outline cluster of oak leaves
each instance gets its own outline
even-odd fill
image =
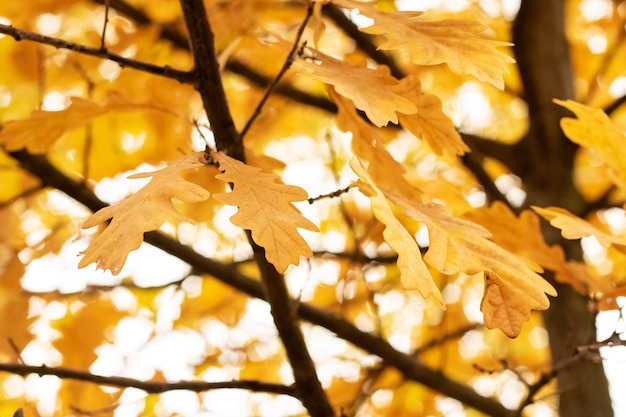
[[[386,66],[372,68],[348,64],[307,46],[299,51],[297,59],[301,74],[325,82],[329,95],[338,107],[336,122],[340,129],[353,134],[351,168],[358,178],[354,185],[369,198],[374,216],[385,225],[384,239],[396,253],[403,287],[418,291],[426,298],[444,307],[444,300],[426,265],[445,274],[485,274],[485,289],[481,307],[487,328],[498,328],[511,337],[516,337],[533,309],[542,310],[549,307],[548,295],[556,296],[556,290],[538,274],[545,268],[555,272],[558,280],[571,283],[579,290],[611,295],[612,288],[606,288],[589,274],[581,264],[567,262],[560,248],[546,245],[540,233],[537,216],[529,210],[516,217],[504,204],[496,203],[483,213],[457,218],[404,178],[404,167],[386,151],[376,128],[394,122],[427,142],[436,154],[461,155],[469,150],[442,109],[441,101],[435,95],[422,93],[418,78],[410,75],[400,80],[394,78]],[[172,199],[190,203],[212,198],[239,208],[231,220],[234,225],[251,231],[254,241],[265,249],[267,259],[283,274],[290,264],[297,265],[301,256],[312,257],[311,248],[298,232],[298,227],[317,232],[317,227],[302,215],[292,203],[308,199],[306,190],[282,183],[279,177],[238,161],[219,151],[192,153],[174,161],[161,170],[130,176],[134,178],[152,177],[150,182],[138,192],[115,205],[104,208],[86,219],[83,229],[111,222],[84,252],[79,267],[95,262],[99,268],[119,273],[129,253],[140,247],[145,232],[159,229],[167,219],[184,217],[172,206]],[[407,48],[416,65],[446,64],[456,73],[470,75],[503,89],[503,76],[513,59],[495,48],[509,44],[486,39],[483,35],[485,26],[473,20],[429,20],[427,14],[414,12],[383,12],[350,0],[332,0],[335,5],[348,10],[358,8],[360,13],[373,20],[374,25],[360,29],[368,34],[385,34],[385,42],[378,47],[383,50]],[[112,94],[104,104],[73,97],[70,107],[58,112],[35,111],[29,119],[7,122],[0,134],[0,143],[9,150],[25,149],[34,153],[44,153],[66,131],[84,126],[96,117],[109,113],[149,108],[150,104],[132,102]],[[626,161],[615,150],[625,137],[602,112],[571,101],[556,101],[576,114],[579,119],[563,119],[562,127],[569,138],[579,145],[595,149],[616,184],[626,191]],[[626,246],[626,239],[606,233],[563,209],[533,207],[535,211],[561,230],[564,238],[573,239],[594,235],[602,245]],[[232,191],[211,196],[207,190],[184,179],[182,172],[201,168],[209,164],[218,166],[220,172],[214,180],[232,184]],[[401,222],[403,215],[428,227],[430,246],[423,257],[415,240]],[[487,229],[478,223],[490,225],[478,216],[502,219],[507,228],[495,223]],[[511,241],[516,229],[530,237],[523,240]],[[357,114],[355,107],[365,113],[371,124]]]

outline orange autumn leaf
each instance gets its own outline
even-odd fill
[[[170,111],[148,103],[137,103],[131,102],[115,94],[110,94],[107,100],[102,103],[98,103],[78,97],[71,97],[71,104],[63,110],[57,111],[47,111],[37,110],[32,113],[29,118],[9,121],[5,123],[0,131],[0,144],[5,146],[7,150],[14,151],[25,148],[32,153],[46,153],[59,138],[65,133],[85,126],[97,117],[113,112],[124,112],[151,109],[169,112]]]
[[[299,61],[311,74],[310,76],[323,82],[334,86],[336,92],[351,100],[357,108],[365,112],[370,121],[378,127],[386,126],[389,122],[398,123],[398,117],[396,113],[414,114],[417,110],[416,105],[402,95],[402,87],[397,79],[391,76],[389,68],[385,66],[380,66],[375,69],[351,65],[326,55],[310,47],[305,47],[300,55]]]
[[[374,127],[361,118],[350,101],[335,92],[330,86],[328,90],[330,96],[337,105],[338,109],[336,120],[337,125],[340,129],[353,135],[351,144],[354,154],[362,160],[368,161],[368,172],[379,188],[392,188],[411,198],[420,199],[420,191],[405,179],[405,168],[388,153],[383,145],[382,134],[381,130]]]
[[[149,183],[137,192],[119,203],[102,209],[91,215],[83,224],[82,228],[89,228],[105,222],[111,219],[110,223],[102,233],[97,237],[93,241],[84,252],[78,266],[82,268],[94,262],[99,269],[110,270],[114,274],[118,274],[122,268],[130,252],[140,247],[143,240],[144,233],[158,229],[169,218],[187,219],[174,209],[172,198],[185,202],[199,202],[207,199],[210,194],[203,188],[184,179],[181,175],[183,171],[200,167],[206,164],[203,152],[194,152],[170,163],[164,168],[154,172],[135,174],[128,178],[145,178],[152,177]]]
[[[391,248],[398,253],[398,267],[400,271],[402,284],[405,289],[416,290],[425,298],[435,300],[442,308],[445,302],[430,273],[422,258],[419,247],[414,239],[395,216],[387,199],[381,190],[377,187],[361,161],[354,159],[349,163],[353,171],[367,187],[363,190],[369,195],[374,216],[385,225],[383,236]]]
[[[263,172],[258,168],[247,165],[220,152],[212,152],[211,157],[219,166],[220,174],[216,175],[217,179],[233,184],[233,192],[216,194],[214,198],[223,203],[239,207],[238,212],[230,218],[234,225],[251,231],[253,240],[265,249],[265,255],[268,261],[273,264],[278,272],[284,273],[290,264],[298,265],[301,256],[312,257],[312,250],[296,229],[301,228],[312,231],[318,231],[317,227],[302,215],[291,202],[307,200],[307,192],[299,187],[283,184],[277,176]]]
[[[449,19],[434,21],[428,19],[428,14],[420,12],[385,12],[379,11],[362,3],[349,0],[332,0],[339,7],[350,9],[359,9],[360,13],[374,20],[374,25],[359,29],[370,34],[380,34],[385,36],[385,41],[377,47],[382,50],[389,50],[405,48],[410,51],[413,63],[420,65],[435,65],[445,63],[455,73],[472,75],[480,81],[487,82],[500,89],[504,88],[503,74],[508,73],[507,64],[515,62],[513,58],[498,50],[497,47],[507,46],[511,43],[492,40],[485,37],[486,26],[474,20],[456,19]]]
[[[591,236],[593,235],[602,246],[607,247],[614,245],[621,247],[626,246],[626,238],[614,235],[604,232],[585,220],[573,214],[565,209],[557,207],[540,208],[533,205],[533,210],[550,222],[553,227],[560,229],[563,237],[572,240]]]
[[[430,247],[424,258],[428,264],[446,274],[462,272],[469,274],[485,272],[486,287],[481,306],[486,326],[490,328],[498,328],[509,337],[518,337],[523,324],[530,318],[531,310],[546,310],[550,304],[546,294],[556,296],[556,290],[536,272],[542,271],[538,265],[523,259],[499,246],[489,239],[491,234],[478,224],[451,216],[445,212],[443,206],[435,204],[422,204],[407,200],[393,192],[388,192],[387,196],[391,201],[405,209],[405,214],[427,226],[430,240]]]
[[[452,155],[463,155],[471,150],[462,140],[460,135],[456,129],[453,122],[442,110],[442,102],[437,96],[430,94],[423,94],[421,91],[421,84],[415,75],[409,75],[400,81],[405,97],[415,104],[418,110],[416,114],[407,115],[405,114],[399,114],[399,120],[403,127],[418,138],[426,141],[435,154],[442,155],[445,153]]]
[[[562,267],[566,257],[561,247],[557,245],[548,246],[542,234],[538,216],[530,210],[523,210],[518,217],[513,212],[506,204],[500,201],[496,201],[489,207],[484,207],[478,210],[468,213],[464,217],[481,225],[491,232],[493,241],[502,247],[512,252],[537,263],[544,268],[555,271]]]
[[[589,107],[571,100],[555,100],[556,103],[572,111],[579,119],[567,118],[561,119],[561,128],[568,138],[573,142],[581,146],[595,150],[599,156],[609,168],[609,175],[613,181],[626,191],[626,137],[621,131],[602,110]]]

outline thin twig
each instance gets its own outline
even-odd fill
[[[83,163],[83,167],[82,174],[84,183],[88,180],[90,172],[90,159],[93,143],[93,123],[91,122],[85,126],[85,142],[82,155]],[[87,73],[78,62],[73,62],[74,67],[86,83],[87,89],[87,96],[90,100],[92,97],[95,84],[91,79]],[[108,10],[108,0],[107,1],[107,12]]]
[[[256,107],[253,113],[240,133],[241,138],[243,139],[251,127],[254,122],[260,115],[265,104],[274,91],[279,82],[294,62],[296,50],[298,49],[301,39],[307,24],[312,15],[314,2],[312,0],[307,7],[306,14],[296,34],[295,40],[293,41],[293,45],[282,67],[276,76],[268,86],[262,98]]]
[[[528,386],[528,392],[526,396],[519,406],[516,412],[512,417],[516,417],[521,416],[524,408],[534,402],[534,397],[541,388],[542,388],[558,375],[558,373],[580,361],[585,360],[595,360],[601,348],[605,347],[626,346],[626,341],[621,339],[619,334],[614,332],[610,337],[604,340],[587,345],[578,347],[573,355],[562,360],[554,366],[550,371],[545,373],[533,384]]]
[[[83,381],[101,385],[126,388],[131,387],[139,389],[151,394],[160,393],[176,390],[187,390],[195,392],[201,392],[218,389],[243,389],[255,392],[261,392],[295,396],[295,390],[291,387],[280,384],[270,383],[254,380],[241,380],[216,382],[196,381],[163,382],[157,381],[144,381],[125,377],[96,375],[92,373],[64,367],[31,366],[22,364],[10,363],[0,363],[0,371],[24,376],[29,374],[46,375],[53,375],[63,379],[69,379]]]
[[[313,204],[316,201],[327,198],[333,198],[338,197],[345,193],[347,193],[352,187],[353,189],[353,184],[351,184],[343,188],[333,191],[332,192],[320,195],[310,198],[307,200],[309,204]]]
[[[105,2],[104,7],[105,5],[104,20],[103,27],[101,35],[101,42],[100,49],[104,51],[105,50],[106,50],[105,42],[106,32],[109,20],[110,0],[105,0]]]
[[[0,33],[13,37],[16,41],[27,40],[43,44],[52,46],[58,49],[66,49],[78,53],[110,60],[116,62],[122,67],[128,67],[152,74],[176,80],[182,83],[189,84],[194,84],[194,77],[191,72],[178,70],[172,68],[168,66],[160,66],[131,59],[97,48],[89,47],[61,39],[47,36],[32,32],[19,29],[9,25],[0,24]]]

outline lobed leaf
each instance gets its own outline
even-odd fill
[[[265,255],[268,261],[273,264],[278,272],[284,273],[290,264],[299,265],[300,256],[312,257],[312,252],[310,247],[297,231],[297,227],[312,231],[318,231],[317,227],[299,212],[292,202],[306,200],[309,196],[301,187],[283,184],[277,176],[263,172],[258,168],[247,165],[220,152],[212,152],[211,157],[218,163],[221,174],[216,175],[217,179],[233,184],[233,192],[216,194],[214,198],[223,203],[239,207],[238,212],[230,218],[234,225],[250,231],[254,241],[265,249]]]
[[[572,100],[555,100],[556,103],[572,111],[579,119],[563,118],[561,122],[561,127],[568,138],[573,142],[581,146],[594,149],[609,168],[609,173],[613,181],[624,190],[626,190],[626,137],[602,110],[592,108]]]
[[[489,240],[491,234],[480,225],[466,220],[456,218],[446,213],[442,206],[435,204],[424,204],[411,201],[392,192],[388,192],[387,196],[391,201],[405,209],[405,214],[426,225],[429,231],[430,247],[424,258],[428,264],[446,274],[462,272],[468,274],[485,273],[485,290],[481,306],[487,328],[498,328],[510,337],[518,337],[523,324],[529,319],[531,310],[546,310],[549,306],[549,300],[545,294],[556,296],[556,290],[536,272],[542,272],[541,267],[533,262],[521,258]]]
[[[364,111],[371,122],[378,127],[384,126],[391,122],[398,123],[397,113],[413,114],[417,112],[416,105],[402,95],[402,87],[397,79],[391,76],[389,68],[383,65],[373,69],[365,67],[351,65],[326,55],[321,52],[306,46],[300,56],[299,62],[310,72],[312,77],[333,86],[336,92],[350,99],[358,109]]]
[[[362,3],[349,0],[332,0],[337,6],[348,9],[359,9],[360,13],[374,20],[374,25],[359,29],[365,33],[385,35],[385,40],[378,48],[384,50],[407,48],[411,53],[412,61],[418,65],[435,65],[445,63],[455,73],[472,75],[480,81],[489,83],[500,89],[504,88],[503,74],[508,73],[507,64],[515,62],[513,58],[499,51],[497,47],[512,45],[510,43],[487,39],[484,34],[487,27],[481,23],[473,20],[453,19],[434,21],[428,20],[428,14],[420,12],[385,12],[379,11]]]
[[[371,177],[367,172],[362,162],[354,158],[349,165],[362,182],[368,186],[364,191],[369,194],[373,213],[378,220],[385,225],[383,236],[391,248],[399,254],[397,263],[400,270],[402,284],[405,289],[418,290],[423,297],[437,302],[443,308],[445,303],[443,298],[422,258],[419,247],[414,239],[395,216],[389,203],[382,190],[377,187]]]
[[[422,93],[421,88],[421,84],[416,75],[409,75],[401,80],[400,83],[405,97],[415,104],[418,110],[416,114],[407,115],[405,114],[399,114],[399,120],[403,127],[419,139],[425,140],[433,151],[438,155],[442,155],[445,153],[452,155],[462,155],[470,151],[470,148],[464,143],[453,122],[442,110],[442,101],[435,95]]]
[[[203,152],[194,152],[170,163],[164,168],[154,172],[131,175],[129,178],[141,178],[152,177],[149,183],[139,191],[117,204],[103,208],[90,216],[84,223],[82,227],[87,228],[112,220],[106,228],[89,246],[82,254],[84,255],[77,267],[82,268],[95,261],[98,269],[109,270],[115,275],[120,272],[130,252],[139,248],[143,240],[143,233],[156,230],[169,218],[187,219],[175,210],[171,202],[173,198],[186,202],[199,202],[207,199],[210,195],[205,189],[184,179],[181,175],[182,171],[200,167],[206,164]]]
[[[533,210],[549,221],[551,225],[561,230],[562,237],[572,240],[585,237],[594,236],[602,246],[607,247],[614,245],[622,248],[626,246],[626,238],[606,233],[591,224],[585,220],[560,207],[553,207],[541,208],[533,206]]]
[[[46,153],[61,136],[69,131],[83,127],[96,118],[111,112],[120,112],[152,109],[168,111],[155,105],[146,103],[135,103],[128,101],[117,95],[111,94],[106,102],[98,103],[77,97],[71,97],[71,104],[65,109],[58,111],[49,111],[35,110],[28,119],[7,121],[0,131],[0,144],[5,146],[8,151],[14,151],[25,148],[32,153]]]

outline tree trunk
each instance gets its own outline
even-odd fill
[[[563,207],[577,214],[583,214],[584,202],[574,187],[571,176],[576,146],[565,137],[560,128],[559,122],[561,118],[568,115],[568,111],[552,102],[553,98],[574,99],[574,90],[569,52],[564,30],[564,0],[524,0],[513,28],[514,49],[522,81],[530,119],[529,133],[521,144],[523,163],[523,170],[519,173],[528,189],[527,205],[549,206],[554,205]],[[545,325],[548,330],[553,363],[557,365],[562,360],[574,354],[576,347],[586,345],[595,339],[595,325],[594,314],[587,308],[587,300],[576,293],[568,286],[559,285],[553,282],[560,295],[552,301],[551,309],[544,314]],[[564,417],[605,417],[613,415],[606,377],[601,363],[582,360],[558,372],[558,381],[560,404],[560,415]],[[550,227],[544,222],[544,232],[549,243],[562,243],[569,259],[580,259],[580,247],[577,242],[564,242],[556,229]]]

